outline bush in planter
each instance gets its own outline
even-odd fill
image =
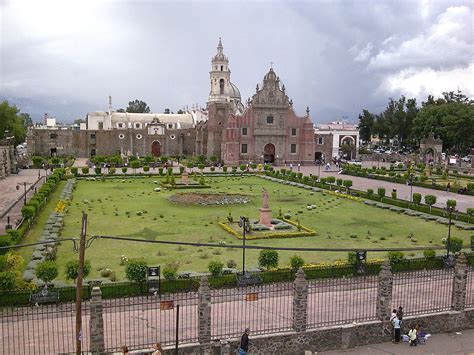
[[[413,198],[413,204],[414,202],[417,206],[418,205],[420,204],[422,199],[422,195],[419,193],[413,193],[412,200]]]
[[[140,166],[140,162],[137,160],[133,160],[130,165],[133,170],[134,170],[134,175],[136,172],[136,168],[137,170]]]
[[[374,190],[370,188],[368,189],[367,190],[367,195],[369,196],[373,195],[374,191]]]
[[[183,174],[185,169],[185,167],[183,166],[179,166],[179,167],[180,174]]]
[[[343,179],[339,178],[337,180],[336,178],[336,183],[338,186],[342,186],[343,182]]]
[[[303,258],[297,255],[294,255],[290,260],[290,265],[292,269],[296,270],[300,268],[301,267],[303,267],[304,263],[304,262]]]
[[[175,263],[166,264],[163,269],[163,277],[167,280],[172,280],[176,279],[178,268],[179,264],[175,262]]]
[[[211,166],[210,169],[211,172],[214,172],[215,171],[215,167],[213,166]]]
[[[275,250],[269,250],[265,249],[260,251],[258,260],[259,266],[266,268],[274,268],[278,266],[278,262],[279,256],[277,251]]]
[[[224,173],[225,172],[226,173],[228,169],[228,167],[226,166],[223,166],[222,168]]]
[[[86,175],[89,174],[89,168],[87,167],[82,167],[81,170],[82,174]]]
[[[436,257],[436,251],[432,249],[428,249],[423,251],[423,254],[426,259],[432,259]]]
[[[434,195],[426,195],[424,198],[425,202],[430,208],[430,215],[431,213],[432,204],[433,206],[436,203],[437,199],[438,198]]]
[[[208,265],[208,269],[212,276],[218,276],[222,274],[222,272],[224,265],[221,261],[213,260],[214,261],[210,261]]]
[[[163,176],[164,175],[164,171],[163,167],[159,167],[158,171],[160,176]]]
[[[53,280],[57,277],[59,273],[58,270],[58,265],[53,261],[51,261],[47,260],[40,263],[36,266],[36,275],[39,279],[43,281],[47,284]]]
[[[110,175],[114,175],[116,172],[116,168],[112,167],[108,169],[108,174]]]
[[[245,171],[246,167],[246,165],[242,164],[240,166],[240,170],[243,171]]]
[[[73,175],[76,176],[78,175],[78,168],[76,167],[72,167],[70,170]]]
[[[380,199],[383,199],[381,198],[385,197],[386,189],[382,187],[380,187],[377,189],[377,193]]]
[[[96,175],[100,175],[102,170],[100,167],[96,167],[94,170]]]
[[[122,173],[125,173],[123,174],[127,173],[128,169],[127,167],[122,167],[121,169]]]
[[[198,164],[198,169],[202,171],[201,172],[204,170],[205,166],[204,164]]]
[[[125,272],[127,279],[134,282],[141,283],[145,281],[146,279],[147,271],[148,267],[145,260],[142,258],[138,258],[134,259],[130,259],[127,263],[125,267]]]
[[[390,262],[391,263],[393,264],[401,262],[404,258],[404,253],[400,251],[389,251],[387,255]]]

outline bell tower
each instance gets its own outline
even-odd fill
[[[221,39],[220,37],[217,48],[217,54],[213,57],[211,62],[210,81],[211,81],[209,97],[207,105],[208,110],[207,133],[207,138],[206,155],[209,157],[215,155],[219,160],[223,160],[221,147],[222,141],[222,136],[225,129],[230,111],[232,87],[230,81],[229,59],[224,54]]]
[[[224,55],[222,43],[220,37],[217,48],[217,53],[212,59],[211,64],[210,79],[211,83],[210,87],[209,102],[216,101],[229,101],[230,99],[229,92],[230,94],[230,70],[228,66],[229,62],[228,58]]]

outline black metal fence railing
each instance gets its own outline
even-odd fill
[[[211,303],[211,339],[223,339],[237,337],[242,334],[243,330],[248,327],[252,330],[252,334],[264,334],[287,331],[292,329],[293,299],[293,283],[277,283],[226,289],[212,290]]]
[[[75,303],[63,303],[57,306],[55,305],[45,305],[25,307],[3,308],[0,311],[0,350],[2,354],[43,354],[74,353],[76,344],[75,339]],[[87,302],[84,302],[82,310],[82,350],[86,352],[89,351],[89,307]]]
[[[159,342],[164,346],[174,344],[175,338],[176,322],[178,321],[179,344],[198,342],[198,297],[196,292],[189,293],[177,293],[165,295],[160,298],[156,295],[109,299],[103,301],[103,310],[105,345],[106,351],[118,351],[124,344],[130,349],[137,349],[152,348],[153,344]],[[179,317],[177,321],[178,307],[179,305]]]
[[[406,272],[394,274],[393,285],[392,308],[403,307],[405,315],[412,315],[433,313],[441,311],[446,311],[451,309],[451,300],[454,270],[452,269],[441,269],[437,270],[427,270],[411,272]]]
[[[466,308],[469,308],[474,307],[474,268],[470,267],[468,271],[467,279],[466,296],[466,305],[465,303]]]
[[[377,288],[378,285],[377,276],[364,276],[360,277],[341,279],[331,279],[313,280],[309,282],[308,299],[307,324],[308,328],[316,328],[325,326],[373,320],[376,319],[376,310]]]

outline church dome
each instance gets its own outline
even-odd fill
[[[232,98],[236,99],[241,100],[241,95],[239,90],[236,85],[231,82],[230,83],[228,95]]]

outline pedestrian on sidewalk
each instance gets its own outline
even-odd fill
[[[392,322],[394,329],[394,341],[395,343],[399,343],[400,342],[401,328],[401,321],[397,316]]]
[[[154,353],[153,351],[152,355],[162,355],[163,350],[161,345],[160,343],[156,343],[154,346]]]
[[[246,328],[244,333],[241,338],[240,346],[239,351],[239,355],[246,355],[248,351],[249,343],[249,339],[250,329],[248,328]]]
[[[403,319],[403,307],[400,306],[397,311],[397,316],[401,322]]]
[[[129,352],[129,350],[127,346],[123,345],[121,349],[122,350],[122,354],[128,354]]]

